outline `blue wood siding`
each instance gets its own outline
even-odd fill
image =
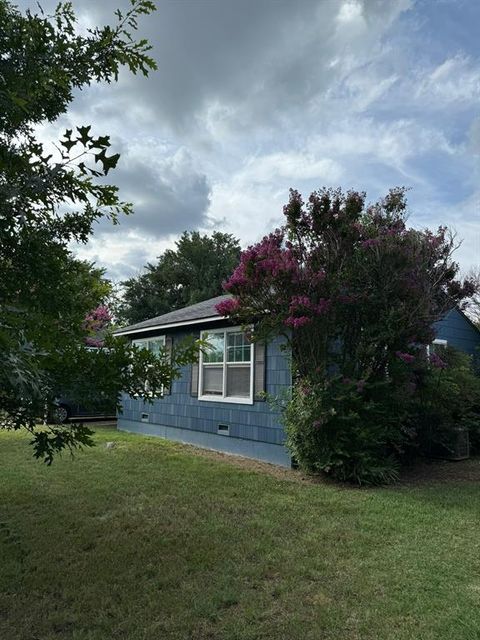
[[[240,449],[232,441],[232,446],[228,445],[228,439],[241,439],[274,446],[282,449],[279,455],[289,459],[283,447],[285,437],[278,410],[273,409],[268,401],[256,401],[251,405],[199,400],[190,394],[191,376],[191,365],[182,368],[182,377],[172,382],[171,394],[154,400],[152,404],[124,395],[122,403],[122,412],[119,416],[119,428],[156,434],[153,425],[159,425],[168,429],[168,434],[172,433],[171,429],[177,429],[184,434],[189,431],[196,432],[191,439],[182,437],[183,441],[191,441],[202,446],[199,434],[205,434],[203,445],[212,448],[217,448],[234,453]],[[267,344],[265,368],[266,392],[273,397],[286,393],[291,384],[291,373],[289,357],[281,348],[285,341],[283,338],[276,338]],[[175,343],[188,335],[185,331],[178,330],[171,333]],[[229,426],[229,436],[218,435],[218,424],[225,424]],[[211,434],[215,434],[223,446],[211,446]],[[148,414],[147,422],[142,422],[142,414]],[[269,456],[257,456],[251,456],[269,460]],[[159,430],[156,435],[164,435]]]
[[[448,345],[478,358],[480,345],[480,333],[464,315],[457,309],[452,309],[444,318],[435,324],[436,338],[447,340]]]

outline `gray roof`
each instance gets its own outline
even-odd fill
[[[219,317],[223,317],[214,309],[217,304],[232,297],[229,294],[220,296],[191,305],[129,326],[117,329],[114,334],[119,335],[141,331],[145,331],[149,329],[166,328],[170,325],[186,325],[197,322],[202,319]]]

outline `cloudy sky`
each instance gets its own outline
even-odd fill
[[[155,259],[184,230],[221,230],[235,234],[246,246],[280,223],[290,186],[305,194],[324,185],[365,190],[369,200],[376,200],[395,184],[408,186],[412,225],[419,227],[449,224],[464,241],[456,256],[464,268],[480,263],[480,43],[478,36],[480,2],[473,0],[157,0],[158,11],[140,24],[140,35],[149,38],[160,69],[147,79],[123,74],[117,86],[95,86],[78,94],[67,117],[57,127],[92,123],[96,134],[111,134],[114,148],[122,153],[118,169],[110,174],[121,188],[122,197],[134,203],[136,212],[119,226],[99,225],[90,244],[77,253],[106,267],[111,278],[122,279],[138,272],[147,261]],[[128,6],[127,0],[73,0],[83,24],[111,22],[114,8]],[[48,10],[57,1],[41,3]]]

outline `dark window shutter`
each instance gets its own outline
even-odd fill
[[[198,360],[191,364],[191,372],[190,391],[190,395],[194,397],[198,397],[199,393],[199,364]],[[200,339],[202,333],[198,332],[191,335],[196,339]]]
[[[167,355],[168,359],[168,360],[171,364],[172,356],[173,340],[173,336],[169,335],[168,334],[165,338],[165,351]],[[163,395],[170,395],[171,393],[171,384],[167,386],[164,386],[163,391]]]
[[[258,342],[254,344],[254,401],[265,401],[266,398],[263,395],[265,391],[266,355],[266,346],[264,342]]]
[[[198,397],[199,375],[199,364],[197,361],[196,363],[192,363],[191,368],[191,396]]]

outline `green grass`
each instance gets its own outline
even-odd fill
[[[97,446],[71,459],[66,455],[48,468],[32,459],[26,436],[0,431],[0,638],[7,640],[98,640],[121,639],[297,640],[480,639],[480,490],[475,481],[425,483],[389,489],[360,490],[304,481],[294,472],[270,472],[160,440],[101,429],[96,436]],[[117,441],[114,450],[104,447],[107,440]]]

